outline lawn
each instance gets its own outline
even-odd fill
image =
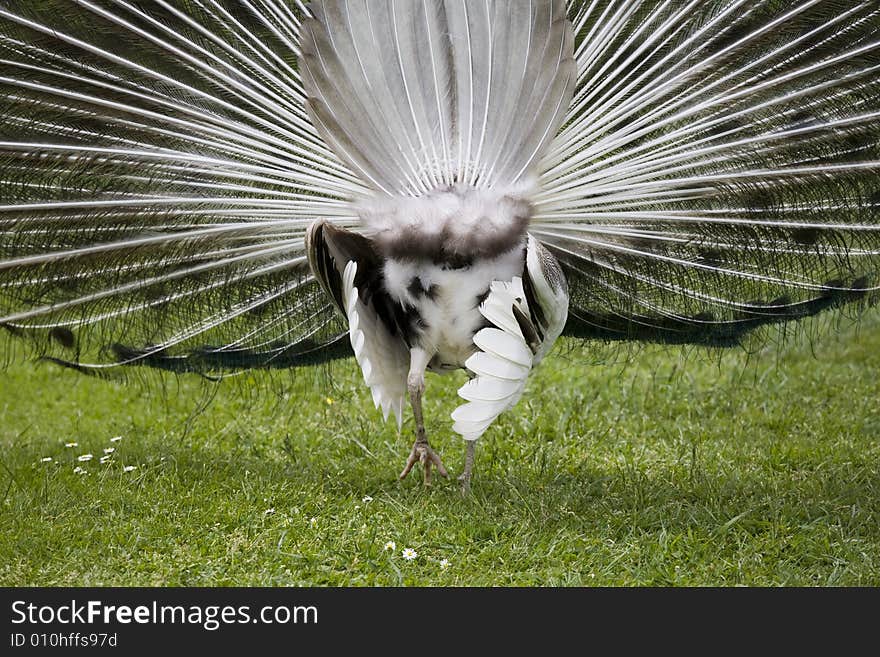
[[[536,373],[520,406],[500,419],[478,445],[473,495],[463,499],[453,478],[423,490],[419,476],[395,481],[411,445],[411,419],[399,436],[395,425],[382,423],[352,362],[301,374],[285,387],[260,375],[219,387],[194,378],[168,379],[164,387],[110,383],[51,366],[16,363],[4,371],[0,391],[0,585],[880,585],[880,320],[875,318],[814,341],[800,340],[750,355],[741,350],[719,354],[654,347],[627,353],[602,348],[579,351],[563,343]],[[426,412],[433,442],[454,474],[461,470],[464,444],[449,429],[461,376],[429,377]],[[415,549],[416,559],[403,559],[403,548]]]

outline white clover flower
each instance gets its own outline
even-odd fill
[[[77,457],[77,461],[84,462],[89,461],[93,459],[93,455],[89,453],[90,454],[84,454]]]
[[[410,561],[416,559],[418,555],[416,551],[412,548],[403,548],[402,555],[405,560]]]
[[[123,472],[130,472],[136,469],[137,466],[129,465],[123,467]]]
[[[450,564],[449,560],[447,558],[443,558],[439,563],[440,568],[445,570],[445,569],[449,568]]]
[[[110,438],[110,442],[117,442],[121,441],[123,437],[121,436],[116,436],[112,438]]]
[[[373,497],[367,495],[362,498],[362,503],[367,504],[368,504],[373,501]]]
[[[392,551],[392,552],[396,550],[396,544],[394,541],[388,540],[384,545],[384,550],[388,551]]]
[[[81,474],[79,475],[87,474],[87,471],[83,468],[79,466],[78,466],[74,468],[73,472],[76,474]]]
[[[103,451],[106,454],[112,454],[115,450],[115,448],[111,447],[107,447],[109,448],[104,448]]]
[[[54,459],[52,457],[48,456],[40,459],[40,461],[44,463],[50,462]]]
[[[66,442],[65,445],[66,448],[73,448],[78,446],[78,442]]]

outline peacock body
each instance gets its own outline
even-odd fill
[[[475,441],[522,396],[528,376],[561,334],[584,340],[731,346],[770,335],[770,327],[845,306],[862,307],[876,300],[880,284],[880,8],[875,1],[704,0],[322,0],[309,4],[272,0],[10,1],[0,6],[0,326],[34,346],[43,357],[88,373],[101,373],[138,366],[219,376],[256,368],[291,369],[353,355],[378,407],[401,423],[408,398],[415,418],[416,441],[401,477],[417,462],[447,472],[428,442],[421,407],[426,371],[468,370],[452,426],[469,444],[463,480],[469,483]]]

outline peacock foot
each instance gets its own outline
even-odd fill
[[[470,481],[471,477],[463,473],[458,478],[461,494],[464,496],[468,496],[470,492]]]
[[[405,466],[399,477],[400,480],[404,479],[417,462],[421,463],[424,468],[424,486],[427,487],[431,486],[431,470],[432,466],[436,466],[437,470],[441,476],[448,477],[448,473],[440,457],[430,446],[427,440],[421,440],[417,439],[414,444]]]

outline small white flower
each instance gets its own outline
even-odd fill
[[[115,450],[116,449],[112,447],[108,447],[103,449],[104,454],[112,454]]]
[[[416,559],[418,555],[416,551],[412,548],[403,548],[402,555],[405,560],[410,561]]]
[[[317,526],[318,521],[316,517],[311,517],[309,521],[310,526],[314,527]]]
[[[83,468],[79,466],[78,466],[74,468],[73,472],[76,474],[81,474],[79,475],[87,474],[87,471]]]
[[[123,437],[121,436],[116,436],[112,438],[111,437],[110,442],[117,442],[121,441]]]
[[[362,498],[362,503],[367,504],[368,504],[373,501],[373,498],[371,496],[367,495]]]
[[[111,460],[112,456],[108,455],[107,455],[100,457],[99,462],[103,464],[104,464]]]
[[[444,558],[439,563],[440,568],[445,570],[446,569],[450,566],[450,563],[448,559]]]
[[[130,472],[136,469],[136,466],[130,465],[123,467],[123,472]]]
[[[273,508],[269,508],[264,511],[265,516],[266,515],[270,515],[275,513],[275,509]]]
[[[50,462],[54,459],[53,458],[48,456],[40,459],[40,461],[44,463]]]
[[[396,550],[396,544],[394,541],[388,540],[384,545],[384,550],[388,551],[392,551],[392,552]]]
[[[67,442],[66,444],[65,442],[65,447],[69,448],[73,448],[78,446],[78,442]]]
[[[77,461],[84,462],[89,461],[93,459],[93,455],[89,453],[90,454],[84,454],[77,457]]]

